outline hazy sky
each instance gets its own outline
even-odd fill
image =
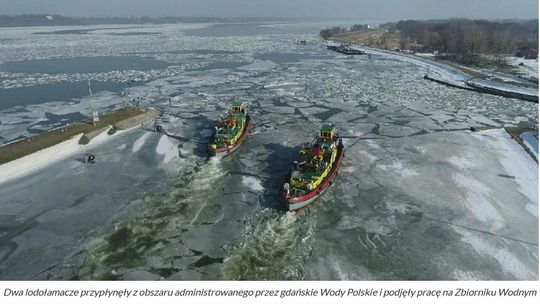
[[[459,17],[494,19],[515,18],[538,18],[538,0],[356,0],[0,0],[0,14],[8,14],[47,13],[71,16],[126,16],[130,15],[145,16],[201,16],[224,17],[299,17],[337,19],[366,19],[375,20],[421,19]]]

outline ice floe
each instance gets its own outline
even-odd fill
[[[264,188],[259,180],[253,177],[249,176],[245,176],[243,177],[242,178],[242,183],[248,187],[252,190],[258,192],[264,190]]]
[[[157,154],[161,155],[163,158],[163,164],[166,165],[172,161],[178,158],[178,143],[169,137],[163,134],[160,138],[155,150]]]
[[[147,139],[151,136],[151,133],[147,133],[143,135],[133,143],[132,150],[133,153],[135,153],[139,151],[145,143]]]

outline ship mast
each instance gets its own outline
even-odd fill
[[[94,127],[99,120],[98,112],[95,110],[95,106],[93,98],[93,96],[91,88],[91,83],[89,78],[88,81],[88,87],[91,101],[92,115],[92,119]]]

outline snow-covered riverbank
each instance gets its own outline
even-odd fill
[[[56,145],[46,148],[25,156],[4,164],[0,165],[0,183],[5,182],[19,178],[58,162],[71,157],[77,158],[84,163],[84,154],[97,146],[106,142],[112,138],[118,136],[138,127],[138,125],[126,130],[117,130],[114,134],[109,135],[107,130],[94,137],[87,145],[78,144],[83,135],[82,133]]]
[[[510,83],[505,83],[477,78],[446,64],[418,56],[397,52],[361,46],[355,46],[353,47],[366,53],[380,56],[391,59],[409,62],[426,69],[426,73],[432,78],[437,80],[457,87],[472,88],[483,92],[487,92],[504,95],[509,95],[506,97],[513,97],[522,98],[528,100],[538,101],[538,88],[518,86]]]

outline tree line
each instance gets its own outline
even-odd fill
[[[323,39],[327,39],[338,34],[349,32],[351,31],[350,29],[343,27],[338,26],[334,26],[334,27],[324,29],[320,31],[319,36],[323,38]]]
[[[379,25],[390,33],[399,33],[399,40],[400,48],[420,52],[434,52],[445,58],[468,64],[477,64],[483,54],[490,54],[503,61],[503,54],[516,53],[525,56],[535,58],[538,50],[538,20],[516,21],[497,21],[457,19],[430,21],[407,20],[395,23],[391,22]],[[319,33],[322,38],[327,39],[338,34],[356,31],[367,30],[366,25],[355,25],[350,28],[336,27],[324,29]]]
[[[349,28],[344,27],[336,26],[329,28],[324,29],[320,31],[319,36],[323,38],[323,39],[327,39],[335,35],[351,32],[369,30],[370,26],[366,24],[356,24],[354,25],[353,25]]]
[[[478,62],[480,54],[504,55],[526,49],[537,51],[538,45],[538,20],[520,21],[495,21],[460,19],[451,19],[444,21],[420,21],[410,20],[397,22],[395,26],[400,35],[400,47],[404,49],[413,47],[415,51],[430,52],[436,52],[444,54],[450,59],[469,64]]]

